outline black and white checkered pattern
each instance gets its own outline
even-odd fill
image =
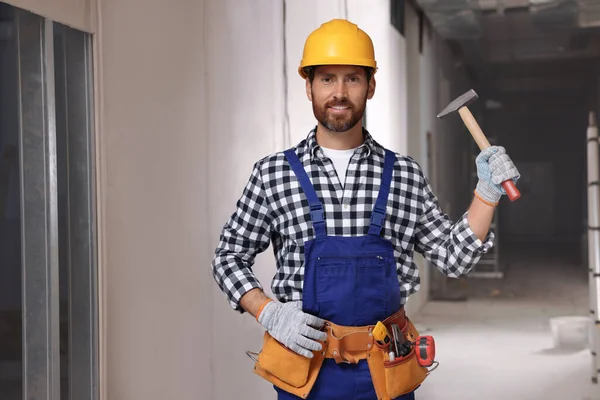
[[[224,227],[212,264],[213,276],[235,310],[245,312],[239,305],[240,297],[253,288],[262,288],[252,271],[255,256],[267,249],[272,241],[277,263],[277,272],[272,283],[272,292],[282,302],[302,299],[304,243],[314,237],[307,200],[283,153],[279,152],[257,162],[234,212]],[[483,254],[493,246],[494,233],[490,232],[485,241],[480,241],[469,227],[466,213],[454,224],[442,211],[419,165],[410,157],[397,155],[382,236],[393,243],[397,264],[397,271],[403,304],[420,286],[419,272],[413,260],[414,250],[420,252],[442,272],[451,277],[458,277],[469,272]],[[344,186],[340,182],[332,162],[325,156],[316,141],[316,131],[312,130],[308,136],[294,148],[305,168],[324,207],[328,235],[349,236],[366,235],[369,228],[371,213],[378,194],[383,168],[385,149],[365,130],[365,142],[354,154],[348,167]]]

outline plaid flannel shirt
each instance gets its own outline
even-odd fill
[[[308,203],[296,178],[283,153],[279,152],[259,160],[254,167],[235,210],[222,230],[212,263],[213,277],[229,301],[232,308],[243,313],[239,300],[245,293],[254,288],[264,289],[253,273],[254,258],[272,243],[278,269],[271,284],[273,294],[281,302],[302,300],[304,243],[314,238]],[[419,271],[413,259],[414,250],[419,252],[448,277],[459,277],[468,273],[479,260],[493,245],[494,234],[491,230],[483,242],[473,233],[468,224],[466,211],[456,223],[443,213],[420,166],[410,157],[397,154],[382,236],[393,244],[402,304],[420,288]],[[383,170],[385,149],[364,129],[365,141],[354,153],[349,163],[344,186],[339,179],[333,164],[323,153],[316,141],[316,131],[314,128],[305,140],[293,147],[304,166],[323,205],[328,235],[354,236],[367,234],[372,210],[378,194]]]

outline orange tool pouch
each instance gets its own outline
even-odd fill
[[[419,365],[414,348],[407,356],[389,362],[389,344],[381,348],[375,341],[371,332],[375,326],[353,327],[340,326],[327,322],[325,329],[329,336],[323,344],[323,351],[315,351],[312,360],[291,351],[265,332],[263,347],[255,361],[254,372],[277,387],[301,398],[307,398],[313,387],[325,358],[332,358],[338,363],[347,363],[354,364],[366,359],[368,363],[376,393],[379,400],[390,400],[415,390],[427,377],[429,370]],[[397,324],[405,334],[408,340],[413,341],[419,336],[415,326],[408,320],[403,309],[383,321],[390,332],[392,324]]]
[[[416,356],[415,347],[411,349],[410,353],[403,357],[399,357],[392,361],[389,360],[390,343],[382,348],[375,342],[374,349],[368,353],[367,359],[376,392],[379,399],[386,400],[390,400],[413,391],[424,382],[429,373],[428,369],[420,365]],[[407,317],[404,325],[398,324],[408,340],[414,342],[419,335],[416,329],[410,320]],[[391,331],[388,323],[383,321],[387,328]]]
[[[303,398],[307,398],[316,380],[325,357],[325,351],[313,351],[314,357],[310,359],[296,353],[284,346],[274,338],[267,332],[265,332],[263,346],[256,360],[254,367],[254,372],[277,387],[294,395]],[[326,344],[322,342],[323,348],[326,348]]]

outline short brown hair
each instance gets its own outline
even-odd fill
[[[311,84],[313,82],[316,69],[316,68],[320,66],[309,66],[304,68],[304,72],[305,72]],[[367,80],[369,83],[373,74],[373,68],[369,67],[363,66]]]

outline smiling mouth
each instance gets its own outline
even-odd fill
[[[348,106],[330,106],[328,108],[334,111],[343,111],[348,110],[351,108]]]

